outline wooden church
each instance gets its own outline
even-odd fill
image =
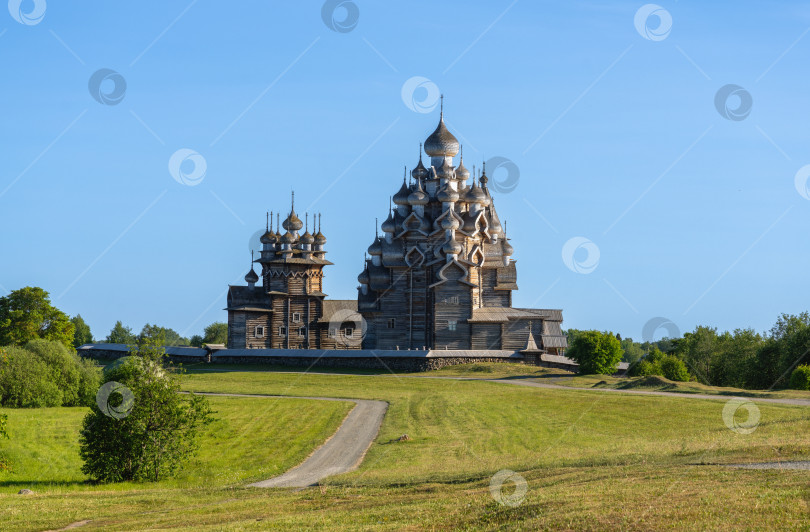
[[[416,350],[508,350],[559,355],[568,346],[561,330],[562,310],[517,308],[512,307],[512,292],[518,289],[514,251],[496,211],[484,167],[479,176],[471,175],[460,156],[456,166],[454,160],[461,150],[458,140],[446,129],[442,111],[437,129],[424,141],[424,151],[430,158],[428,167],[423,163],[421,145],[419,161],[392,198],[393,206],[369,248],[364,270],[359,274],[358,300],[328,300],[323,290],[323,267],[332,263],[325,259],[325,237],[319,227],[314,236],[296,214],[293,200],[289,214],[274,231],[269,216],[260,257],[254,261],[261,266],[261,277],[252,268],[245,277],[248,286],[230,286],[228,296],[229,348]]]

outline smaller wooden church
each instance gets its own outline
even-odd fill
[[[262,246],[260,257],[253,261],[261,266],[261,276],[252,268],[245,277],[248,286],[230,286],[227,294],[228,330],[228,349],[360,349],[362,321],[357,312],[357,302],[353,300],[328,300],[323,290],[324,266],[333,264],[325,258],[326,237],[321,231],[319,218],[317,232],[313,235],[306,224],[296,215],[293,192],[290,212],[282,223],[277,215],[276,232],[271,224],[272,213],[268,214],[267,227],[260,239]],[[278,228],[285,229],[283,235]]]

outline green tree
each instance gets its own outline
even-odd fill
[[[132,351],[132,355],[114,363],[104,373],[104,381],[117,383],[126,387],[106,398],[105,411],[94,405],[84,420],[80,435],[80,455],[84,462],[82,471],[98,481],[113,482],[130,480],[145,481],[157,481],[172,475],[198,450],[198,437],[201,427],[213,421],[210,407],[205,397],[180,394],[180,375],[163,367],[164,349],[147,343]],[[131,402],[124,400],[128,390],[132,394]]]
[[[11,345],[22,346],[32,340],[39,338],[56,341],[72,348],[74,339],[74,327],[66,314],[51,305],[48,292],[38,287],[25,287],[18,290],[13,291],[7,296],[0,298],[0,345]]]
[[[190,338],[189,343],[189,345],[193,347],[201,348],[203,345],[204,341],[202,336],[200,335],[194,335]]]
[[[638,361],[644,356],[645,352],[641,345],[633,341],[632,338],[621,339],[621,345],[623,352],[623,361],[633,364]]]
[[[132,329],[123,325],[119,319],[114,325],[106,339],[106,343],[131,345],[136,342],[136,338],[132,331]]]
[[[221,322],[215,322],[204,328],[204,332],[203,343],[208,344],[223,344],[227,345],[227,341],[228,327],[227,323]]]
[[[574,336],[574,340],[565,354],[578,363],[580,372],[584,374],[611,374],[615,372],[622,357],[622,351],[620,341],[611,333],[605,333],[597,331],[583,331]]]
[[[690,380],[690,375],[684,362],[673,355],[665,355],[658,364],[661,372],[660,375],[670,380],[685,382]]]
[[[73,345],[75,349],[85,344],[92,343],[93,340],[90,328],[79,314],[78,314],[70,320],[74,327],[74,338]]]
[[[810,365],[800,365],[792,372],[790,380],[790,388],[801,390],[810,390]]]
[[[718,337],[717,329],[699,325],[694,331],[685,333],[682,338],[675,341],[674,346],[674,354],[685,362],[701,383],[714,385],[714,376],[713,371],[717,366],[715,360],[719,355],[719,345],[721,341]]]
[[[189,345],[189,339],[180,336],[176,331],[169,328],[165,328],[160,326],[146,323],[137,338],[139,344],[143,344],[167,346]]]

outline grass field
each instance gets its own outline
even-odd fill
[[[81,409],[8,410],[14,439],[0,445],[16,465],[13,475],[0,476],[0,501],[5,529],[57,528],[89,519],[84,529],[162,528],[228,530],[277,528],[422,529],[533,529],[644,530],[664,528],[695,529],[779,529],[810,530],[810,474],[806,471],[760,471],[732,469],[710,464],[756,461],[810,459],[810,408],[760,403],[761,423],[751,435],[729,431],[721,416],[726,397],[710,400],[594,393],[583,390],[537,389],[490,382],[356,375],[319,375],[256,371],[234,372],[205,371],[188,375],[183,388],[196,391],[381,399],[391,403],[379,435],[358,471],[327,479],[323,486],[302,491],[244,488],[246,481],[270,477],[298,462],[335,430],[350,404],[288,399],[211,398],[222,421],[207,432],[205,449],[181,478],[156,484],[95,486],[82,483],[74,436],[83,414]],[[502,469],[516,470],[529,483],[525,499],[514,508],[496,503],[488,485],[493,474]],[[470,368],[470,373],[488,378],[516,376],[500,374],[511,365],[497,365],[492,371]],[[38,493],[27,497],[10,494],[28,486]],[[399,443],[390,442],[406,432],[412,440]],[[454,368],[433,375],[453,375],[462,368]]]

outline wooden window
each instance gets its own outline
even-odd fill
[[[389,318],[388,321],[387,325],[388,329],[394,329],[396,325],[396,319],[394,318]]]
[[[331,338],[333,338],[337,336],[337,328],[329,328],[328,335]]]
[[[278,336],[281,337],[285,337],[287,333],[286,326],[279,326],[278,332]]]
[[[452,331],[456,331],[457,329],[457,321],[455,320],[449,320],[448,323],[448,330]]]
[[[301,320],[301,313],[295,312],[292,315],[292,321],[296,323],[300,322]]]
[[[301,337],[305,337],[306,335],[306,327],[299,327],[298,330],[298,336]]]
[[[256,326],[254,330],[254,334],[256,338],[263,338],[265,335],[265,327],[263,326]]]
[[[459,303],[459,297],[457,296],[448,296],[444,301],[448,304],[458,305]]]
[[[349,327],[345,328],[343,333],[345,338],[352,338],[353,336],[353,332],[354,332],[353,328]]]

